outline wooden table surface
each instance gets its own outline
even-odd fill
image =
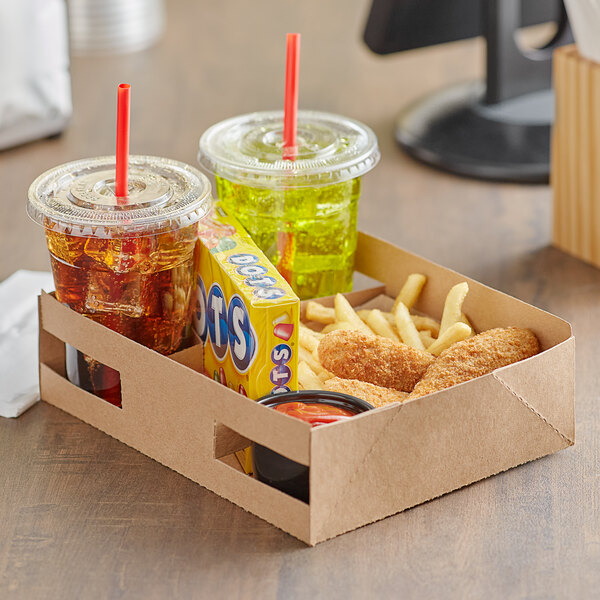
[[[370,598],[596,598],[600,587],[600,427],[599,384],[600,272],[550,247],[551,192],[548,187],[480,183],[440,173],[411,161],[396,148],[391,131],[396,112],[418,96],[446,84],[480,75],[484,58],[480,40],[385,57],[372,55],[360,40],[369,2],[336,0],[289,3],[273,0],[256,2],[169,0],[167,33],[158,45],[142,53],[115,57],[74,58],[72,66],[74,117],[61,139],[42,141],[0,153],[0,180],[5,191],[0,202],[0,280],[19,268],[48,269],[47,253],[41,230],[25,217],[26,187],[42,171],[70,159],[113,153],[116,83],[132,83],[132,152],[167,156],[195,164],[198,137],[207,126],[228,116],[282,106],[285,32],[302,31],[300,106],[345,114],[371,125],[379,137],[383,161],[365,180],[360,210],[360,227],[565,318],[573,324],[577,341],[577,441],[574,447],[481,482],[309,549],[279,530],[63,412],[41,402],[17,420],[0,419],[0,598]]]

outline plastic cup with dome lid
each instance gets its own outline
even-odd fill
[[[301,299],[323,296],[350,291],[352,286],[354,258],[357,242],[357,211],[361,188],[361,177],[376,165],[379,159],[377,140],[371,129],[357,121],[337,115],[313,111],[298,111],[299,34],[288,34],[287,41],[284,111],[260,112],[234,117],[213,125],[200,138],[198,160],[204,169],[215,176],[216,193],[225,209],[237,217],[260,248],[284,276]]]
[[[285,277],[302,300],[351,290],[354,259],[357,240],[357,211],[361,190],[361,177],[378,163],[379,153],[376,137],[370,128],[354,120],[327,113],[311,111],[298,111],[295,160],[284,159],[283,125],[284,117],[282,110],[248,114],[225,120],[209,128],[200,138],[198,158],[202,168],[215,176],[215,193],[226,210],[239,219],[257,244]]]
[[[195,252],[199,222],[209,212],[212,203],[210,182],[205,175],[187,164],[164,158],[148,156],[128,156],[128,102],[129,86],[121,85],[119,89],[117,155],[78,160],[58,166],[40,175],[29,188],[27,214],[45,229],[57,299],[79,313],[162,354],[170,354],[185,346],[191,338],[193,310],[195,306],[196,278]],[[67,345],[66,368],[68,378],[74,383],[114,404],[120,405],[119,373]]]

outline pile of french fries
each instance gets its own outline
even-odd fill
[[[306,306],[306,320],[325,325],[319,333],[301,323],[299,333],[299,358],[298,375],[300,389],[323,389],[325,382],[334,376],[320,364],[318,353],[319,340],[326,333],[339,329],[356,330],[369,335],[378,335],[438,356],[453,344],[473,336],[474,330],[462,310],[462,306],[469,289],[466,282],[459,283],[451,288],[446,298],[440,322],[428,316],[417,315],[410,312],[416,303],[427,280],[425,275],[416,273],[409,275],[398,295],[390,312],[386,312],[376,309],[355,310],[341,293],[336,295],[333,309],[310,300]]]

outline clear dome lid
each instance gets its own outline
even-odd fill
[[[312,111],[298,111],[297,138],[297,151],[295,160],[283,160],[283,111],[269,111],[237,116],[213,125],[200,137],[198,158],[200,165],[208,172],[236,183],[252,186],[276,189],[326,186],[356,178],[370,170],[379,162],[380,155],[375,134],[370,128],[357,121],[337,115]]]
[[[27,212],[32,219],[48,229],[75,236],[102,238],[117,238],[134,234],[140,236],[156,234],[188,226],[202,219],[210,209],[212,203],[210,181],[200,171],[184,163],[163,158],[148,156],[130,156],[129,165],[128,197],[126,201],[115,196],[115,156],[106,156],[75,161],[58,166],[43,173],[31,184],[28,194]]]

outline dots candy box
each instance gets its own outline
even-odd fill
[[[198,297],[194,319],[194,326],[205,347],[204,360],[206,375],[254,400],[264,395],[297,389],[299,300],[287,282],[254,243],[241,224],[217,203],[210,215],[201,222],[197,252],[198,268]]]

